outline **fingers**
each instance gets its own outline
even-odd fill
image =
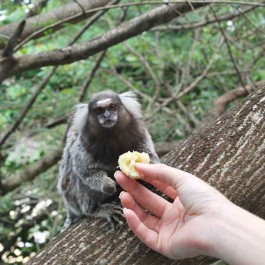
[[[145,182],[149,183],[153,186],[155,187],[170,198],[174,200],[176,198],[177,194],[176,190],[167,184],[162,182],[158,180],[156,180],[150,179],[145,177],[144,180]]]
[[[127,192],[122,192],[120,195],[120,199],[123,207],[129,209],[133,210],[140,220],[143,223],[150,229],[155,231],[158,232],[160,227],[160,219],[155,216],[152,215],[137,204],[132,196]]]
[[[192,177],[194,177],[192,175],[188,173],[175,168],[170,167],[163,164],[142,164],[138,163],[140,164],[136,164],[136,167],[139,172],[144,175],[144,181],[146,178],[147,182],[149,179],[155,182],[155,181],[159,181],[173,187],[176,191],[180,185],[186,182]],[[170,191],[170,192],[172,196],[172,191]]]
[[[158,251],[157,247],[158,237],[158,233],[157,233],[149,228],[143,223],[140,220],[136,214],[136,213],[129,209],[124,209],[124,215],[127,221],[129,226],[139,239],[149,247],[157,251]]]
[[[147,210],[158,217],[162,216],[165,210],[170,204],[170,203],[161,197],[147,189],[136,181],[127,177],[123,173],[118,171],[115,174],[116,181],[119,183],[122,188],[130,193],[140,206]]]

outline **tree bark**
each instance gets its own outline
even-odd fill
[[[8,68],[8,72],[5,65],[9,63],[8,59],[0,61],[0,83],[7,77],[27,70],[36,69],[44,66],[70,64],[70,63],[88,58],[88,57],[126,40],[142,33],[157,25],[171,21],[173,18],[177,17],[181,14],[191,11],[191,8],[189,4],[185,3],[186,4],[171,4],[156,8],[140,16],[130,20],[90,41],[60,49],[17,57],[12,57],[12,59],[15,63],[15,65],[12,64],[12,69]],[[193,3],[193,9],[206,5],[204,3]]]
[[[21,36],[21,41],[23,40],[43,27],[47,26],[47,24],[51,24],[65,19],[69,17],[73,17],[73,19],[69,20],[68,23],[77,23],[77,22],[93,15],[93,13],[83,14],[83,11],[80,6],[81,5],[85,11],[103,6],[108,4],[109,0],[95,0],[91,1],[85,0],[78,0],[79,6],[76,2],[71,2],[46,13],[27,18],[26,21],[26,25]],[[11,37],[18,26],[20,22],[16,22],[1,26],[0,29],[0,36],[5,36],[5,38],[0,38],[0,49],[3,49],[7,41],[7,39]],[[64,24],[53,28],[53,31],[56,31],[64,27]],[[33,37],[38,39],[43,34],[39,34]],[[76,17],[74,16],[80,14],[80,16]]]
[[[225,113],[217,119],[182,143],[164,157],[163,162],[171,166],[179,168],[195,174],[215,187],[223,193],[236,204],[264,218],[265,214],[265,83],[259,89],[255,91],[242,102],[231,110]],[[144,246],[129,230],[126,224],[113,230],[104,221],[92,219],[85,219],[62,233],[44,250],[31,259],[28,264],[111,264],[120,264],[124,265],[133,264],[178,264],[182,265],[207,264],[211,259],[207,257],[200,257],[178,261],[170,260]]]

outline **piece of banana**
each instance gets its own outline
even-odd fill
[[[133,152],[129,151],[129,152],[123,154],[119,156],[118,163],[120,168],[123,173],[129,177],[134,179],[138,179],[142,178],[142,175],[137,171],[135,167],[135,163],[144,163],[148,164],[151,161],[149,157],[149,154],[143,152],[141,153],[134,151]]]

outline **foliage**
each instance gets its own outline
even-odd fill
[[[155,142],[172,141],[184,139],[214,112],[213,105],[215,99],[227,92],[242,85],[217,22],[198,28],[186,30],[149,31],[109,49],[89,88],[84,101],[88,101],[93,93],[107,89],[121,92],[131,89],[138,91],[148,126]],[[62,146],[62,142],[66,129],[65,123],[49,128],[48,124],[60,118],[69,116],[73,106],[78,102],[83,85],[94,66],[99,54],[85,60],[58,67],[56,71],[19,127],[9,140],[2,151],[3,162],[1,172],[4,179],[10,178],[29,165],[33,164],[50,151]],[[0,202],[0,251],[7,238],[14,236],[14,243],[3,256],[4,263],[17,264],[24,262],[58,233],[62,224],[64,211],[56,190],[56,177],[58,168],[57,166],[41,174],[33,183],[25,183],[13,192],[1,197]],[[236,64],[240,71],[242,81],[247,84],[265,79],[264,59],[264,35],[261,28],[264,24],[265,9],[260,7],[251,12],[227,21],[220,22],[229,42],[230,48]],[[2,136],[19,117],[22,110],[51,70],[51,66],[21,73],[6,79],[0,86],[0,130]],[[42,38],[29,41],[18,51],[17,55],[31,54],[67,46],[72,40],[76,33],[82,29],[87,21],[83,21],[76,24],[67,24],[62,30],[55,32],[47,32]],[[122,9],[112,9],[83,34],[79,42],[87,41],[114,27],[122,14]],[[22,19],[25,15],[31,1],[12,1],[3,1],[0,11],[0,26]],[[211,13],[208,6],[185,15],[174,21],[173,25],[178,25],[200,21]],[[125,19],[133,18],[150,9],[149,6],[128,8]],[[219,5],[214,7],[219,17],[240,8],[234,5]],[[61,1],[50,1],[43,13],[65,3]],[[44,212],[39,219],[33,212],[41,202]],[[180,97],[177,96],[200,77],[202,77],[192,89]],[[45,240],[40,242],[35,237],[41,233]],[[212,60],[212,65],[207,73],[203,73]],[[170,103],[161,106],[171,97]]]

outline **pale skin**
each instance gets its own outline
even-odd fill
[[[226,261],[231,265],[265,265],[265,221],[235,205],[215,189],[200,179],[186,172],[161,164],[145,165],[147,164],[137,164],[137,170],[144,176],[143,180],[153,185],[163,193],[174,201],[170,202],[152,192],[134,180],[129,178],[119,171],[114,174],[117,181],[125,191],[121,193],[120,197],[124,210],[124,215],[130,227],[139,239],[149,247],[162,254],[172,259],[176,260],[193,257],[199,255],[206,255],[215,257]]]

